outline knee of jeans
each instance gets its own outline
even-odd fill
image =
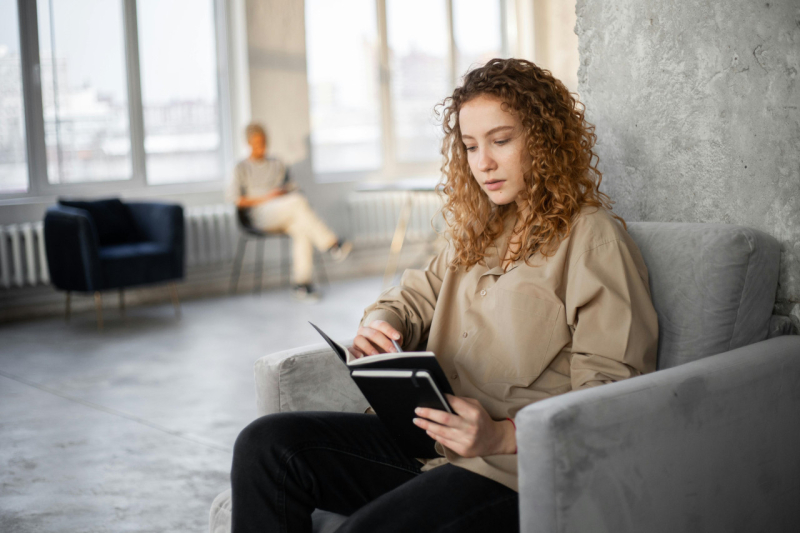
[[[278,452],[287,445],[291,444],[292,423],[287,418],[287,413],[278,413],[264,416],[252,422],[241,431],[234,444],[234,462],[243,460],[247,462],[246,457],[251,457],[257,454],[272,453]]]

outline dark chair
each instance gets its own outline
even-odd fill
[[[230,293],[236,293],[247,243],[251,240],[256,240],[256,259],[254,293],[259,294],[262,288],[262,278],[263,268],[262,264],[264,253],[264,243],[269,238],[276,238],[280,239],[279,261],[281,269],[281,276],[284,283],[288,284],[290,276],[289,271],[289,265],[285,258],[289,255],[288,247],[291,236],[282,232],[276,232],[264,231],[252,225],[246,209],[238,208],[237,213],[237,221],[240,232],[236,255],[234,261],[230,286]],[[319,270],[319,275],[327,286],[328,281],[323,261],[314,261]]]
[[[180,317],[180,308],[175,281],[184,278],[184,244],[185,240],[183,210],[180,205],[153,203],[123,203],[118,198],[94,201],[59,200],[58,205],[49,208],[45,214],[44,231],[48,266],[52,283],[58,289],[66,291],[66,319],[70,316],[70,292],[94,293],[99,330],[103,327],[101,291],[119,289],[120,309],[124,314],[124,288],[170,281],[169,288],[176,315]]]

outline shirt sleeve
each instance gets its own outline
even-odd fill
[[[424,269],[409,269],[403,274],[400,285],[385,290],[375,303],[366,308],[361,323],[363,327],[375,320],[385,320],[403,335],[402,349],[407,350],[415,350],[427,336],[433,319],[434,312],[445,275],[451,259],[451,247],[449,247],[432,259]]]
[[[657,316],[651,300],[646,270],[640,257],[641,271],[627,244],[620,239],[601,244],[582,253],[570,267],[566,294],[567,322],[574,327],[572,339],[571,382],[573,390],[579,390],[632,377],[655,370],[658,332]]]

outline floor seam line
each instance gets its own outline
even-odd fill
[[[161,425],[150,422],[145,419],[111,408],[72,396],[67,394],[4,371],[0,369],[0,375],[6,378],[31,387],[41,391],[82,405],[89,408],[129,420],[183,440],[209,448],[231,454],[232,450],[215,444],[201,441],[187,436],[179,432],[171,430]]]

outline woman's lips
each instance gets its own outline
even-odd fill
[[[496,181],[486,182],[484,184],[486,189],[490,191],[494,191],[499,189],[503,186],[504,180],[494,180]]]

